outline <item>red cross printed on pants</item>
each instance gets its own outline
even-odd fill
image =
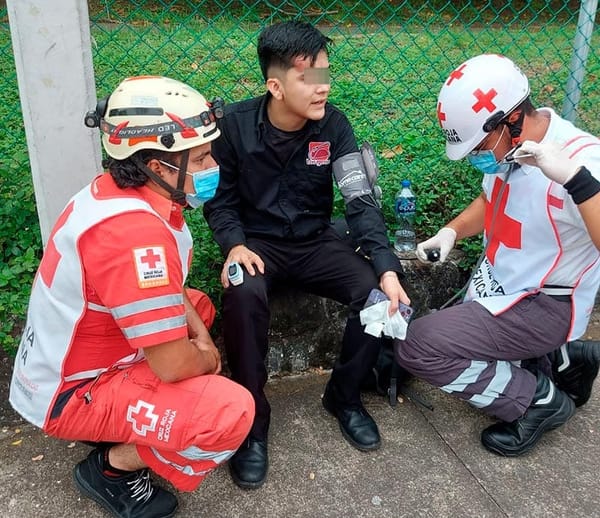
[[[146,254],[148,255],[140,257],[140,261],[147,264],[150,268],[155,268],[158,262],[161,261],[161,256],[159,255],[154,254],[153,250],[149,248],[150,249],[146,249]]]
[[[447,79],[446,85],[449,86],[452,82],[454,79],[458,80],[463,77],[464,73],[462,72],[467,65],[466,64],[462,64],[459,68],[455,69],[450,75],[448,81]]]
[[[441,106],[441,102],[438,102],[437,110],[437,114],[440,125],[441,127],[443,121],[446,121],[446,116],[444,112],[442,112]]]
[[[492,88],[486,93],[479,89],[475,90],[472,94],[477,98],[477,102],[472,106],[473,111],[477,113],[483,109],[483,108],[487,109],[492,114],[496,109],[496,105],[492,101],[497,95],[496,89]]]
[[[499,201],[493,229],[490,228],[492,221],[492,215],[503,182],[496,177],[493,189],[491,200],[486,202],[485,215],[485,228],[489,243],[487,248],[486,255],[490,263],[494,266],[495,256],[501,243],[508,248],[521,249],[521,223],[505,214],[510,185],[506,186]]]
[[[131,405],[128,406],[126,420],[131,423],[134,431],[141,436],[146,436],[148,431],[153,432],[155,431],[157,422],[159,416],[154,411],[155,406],[142,400],[138,400],[135,406]]]

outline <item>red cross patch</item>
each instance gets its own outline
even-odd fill
[[[165,250],[163,246],[150,246],[133,249],[134,260],[138,281],[139,288],[147,288],[161,286],[169,284],[169,280]]]

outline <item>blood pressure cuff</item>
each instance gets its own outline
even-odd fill
[[[333,173],[337,184],[346,204],[355,198],[366,195],[371,195],[371,188],[362,157],[360,152],[355,152],[343,156],[333,163]]]
[[[364,142],[361,147],[360,151],[363,161],[370,186],[373,187],[377,180],[379,173],[379,169],[374,149],[372,147],[369,142]]]

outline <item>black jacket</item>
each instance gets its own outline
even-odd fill
[[[330,225],[333,205],[333,185],[332,164],[340,157],[358,151],[355,137],[351,126],[344,114],[332,105],[327,104],[324,118],[318,121],[308,121],[305,127],[305,137],[284,166],[265,142],[267,101],[270,94],[225,106],[225,117],[219,121],[221,136],[212,142],[212,153],[220,168],[220,181],[215,197],[204,205],[204,214],[225,257],[233,246],[246,243],[246,236],[277,240],[298,241],[317,235]],[[377,275],[389,270],[402,273],[400,263],[390,246],[382,213],[371,199],[354,198],[346,207],[346,219],[353,239],[370,258]]]

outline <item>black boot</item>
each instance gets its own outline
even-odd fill
[[[567,422],[575,411],[574,402],[563,392],[556,387],[549,378],[542,373],[538,373],[536,391],[531,405],[523,416],[510,423],[504,422],[497,423],[485,429],[481,435],[481,440],[484,447],[497,454],[510,457],[520,455],[532,449],[545,432],[557,428]]]
[[[575,340],[568,343],[548,355],[552,365],[553,378],[558,388],[568,394],[578,407],[586,403],[590,397],[594,380],[598,374],[600,366],[600,342]]]
[[[229,461],[229,466],[231,477],[236,484],[243,489],[256,489],[263,485],[265,480],[268,468],[268,456],[267,441],[255,439],[248,437]]]

